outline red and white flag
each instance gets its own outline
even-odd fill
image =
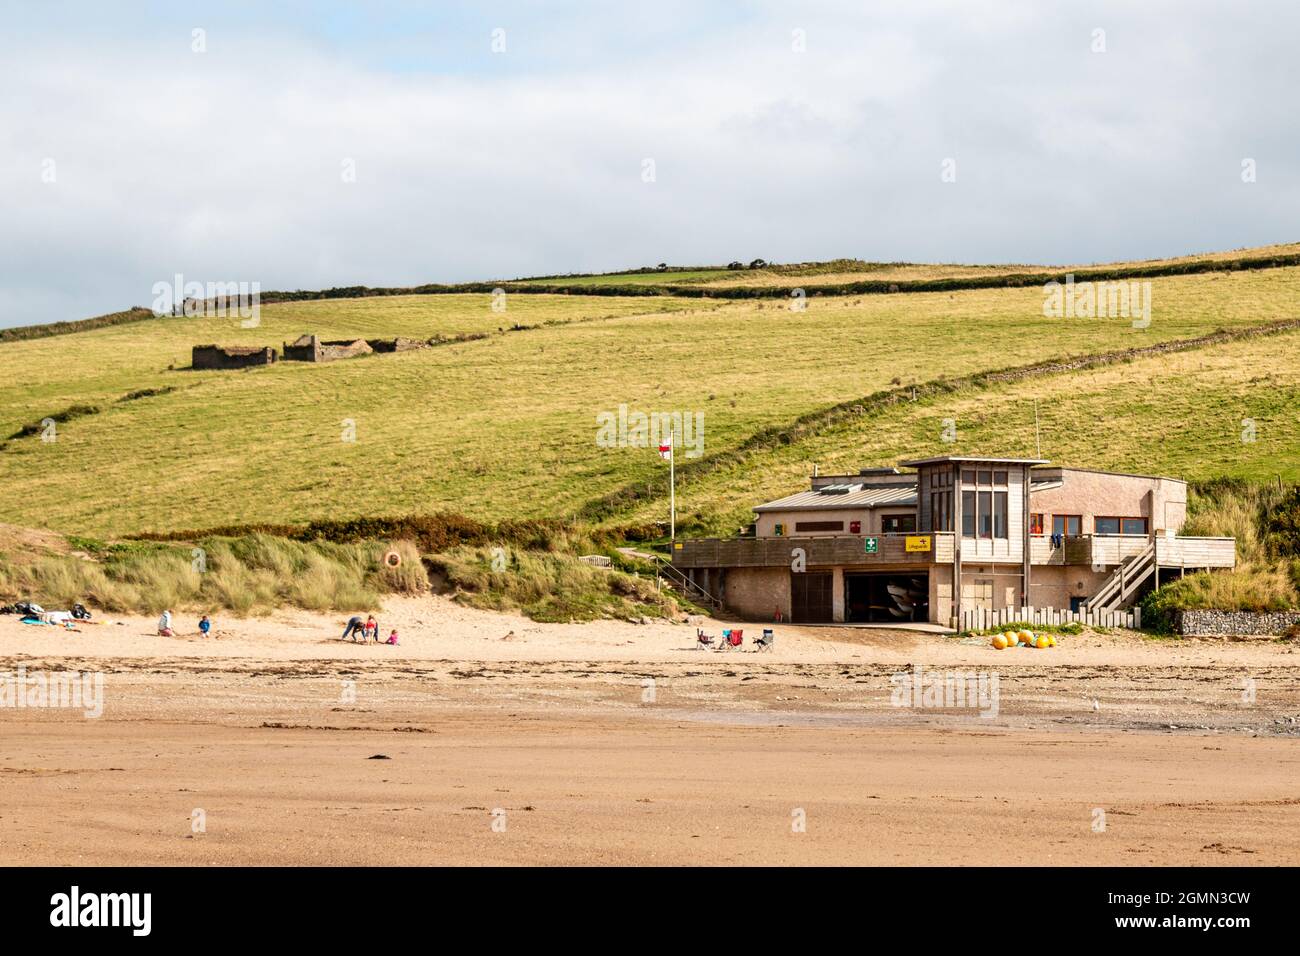
[[[670,460],[672,457],[672,441],[670,437],[666,442],[662,441],[658,447],[658,451],[661,458],[665,460]]]

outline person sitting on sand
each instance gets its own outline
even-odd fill
[[[199,623],[199,629],[203,638],[208,638],[211,627],[211,623],[208,616],[204,614]]]
[[[340,640],[346,640],[350,636],[363,632],[363,622],[360,616],[352,616],[348,621],[342,636]],[[356,641],[355,635],[352,641]]]
[[[173,636],[172,621],[172,612],[166,609],[161,616],[158,623],[158,632],[160,636],[169,637]]]
[[[398,645],[399,642],[398,637],[398,631],[394,628],[390,633],[386,643],[390,645]]]
[[[363,642],[372,641],[378,644],[379,640],[379,631],[377,623],[373,615],[368,616],[363,629]]]

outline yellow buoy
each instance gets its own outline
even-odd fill
[[[1018,632],[1017,636],[1021,640],[1027,643],[1033,642],[1035,638],[1033,632],[1026,630]]]
[[[1008,645],[1003,635],[998,634],[993,637],[992,642],[993,648],[1000,650],[1006,648]]]
[[[1036,645],[1038,648],[1043,649],[1050,647],[1050,642],[1048,637],[1044,635],[1037,638]]]
[[[1057,641],[1055,635],[1048,635],[1049,646],[1053,647],[1057,646]]]
[[[1018,642],[1018,635],[1012,631],[1007,631],[1003,635],[1008,647],[1014,647]]]

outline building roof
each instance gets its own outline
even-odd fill
[[[1018,464],[1039,465],[1050,464],[1049,460],[1042,459],[989,457],[979,456],[935,456],[928,458],[902,461],[898,464],[907,467],[916,467],[947,462],[958,463],[968,463]]]
[[[859,483],[841,485],[834,485],[814,491],[804,491],[754,507],[754,512],[775,511],[839,509],[848,508],[869,508],[887,506],[914,507],[918,501],[915,485],[904,485],[885,487],[867,487]]]

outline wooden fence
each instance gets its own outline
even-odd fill
[[[962,610],[957,630],[982,630],[1006,626],[1015,623],[1027,623],[1032,626],[1061,625],[1075,623],[1097,627],[1117,627],[1135,629],[1141,627],[1141,610],[1139,606],[1128,610],[1071,611],[1061,608],[1006,608],[998,610],[983,608],[971,608]]]

